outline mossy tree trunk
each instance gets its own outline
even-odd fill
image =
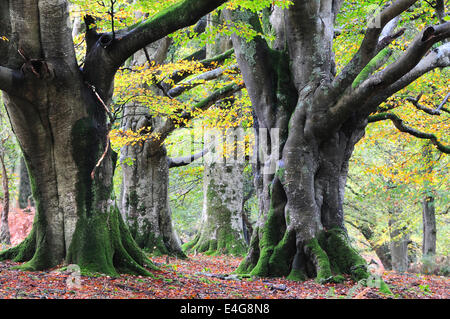
[[[185,257],[181,247],[181,243],[172,224],[171,212],[168,195],[169,171],[168,159],[165,147],[145,140],[142,145],[128,145],[123,147],[121,151],[121,158],[123,178],[121,196],[121,203],[122,213],[138,245],[145,250],[157,255],[166,254]],[[161,120],[151,117],[148,107],[133,105],[125,108],[123,128],[135,131],[145,127],[156,127]]]
[[[235,52],[252,103],[256,133],[256,149],[266,155],[258,158],[255,175],[260,207],[260,219],[254,232],[249,253],[237,271],[260,276],[286,276],[293,279],[315,277],[320,281],[339,281],[343,278],[340,274],[350,274],[356,281],[369,276],[364,259],[352,248],[344,225],[343,202],[349,159],[358,140],[363,136],[370,114],[376,111],[379,104],[426,72],[448,61],[433,53],[419,63],[434,43],[448,36],[450,24],[435,26],[418,35],[411,45],[407,53],[378,73],[365,72],[366,65],[400,33],[381,34],[391,20],[409,8],[415,1],[397,1],[383,9],[379,16],[368,24],[361,47],[340,74],[336,75],[333,47],[335,21],[343,1],[296,1],[287,10],[276,7],[263,13],[262,19],[250,11],[226,11],[226,19],[248,22],[257,32],[274,34],[274,41],[270,42],[259,36],[249,41],[236,35],[231,36]],[[444,57],[447,53],[445,45],[437,50]],[[360,73],[365,74],[365,80],[360,78],[353,84]]]
[[[186,243],[183,247],[184,251],[205,253],[209,255],[228,254],[241,256],[245,254],[248,246],[244,235],[246,226],[243,219],[245,213],[244,208],[245,201],[244,196],[244,170],[245,164],[238,158],[228,159],[218,150],[224,145],[215,145],[217,154],[220,158],[205,161],[203,181],[203,200],[202,217],[199,231],[191,242]],[[219,35],[214,42],[206,44],[206,58],[212,58],[221,54],[232,48],[231,38]],[[225,23],[223,11],[209,14],[207,18],[207,28],[214,28]],[[224,134],[233,134],[233,129],[224,130]]]
[[[137,50],[183,27],[190,25],[224,1],[183,1],[154,17],[126,30],[118,30],[114,33],[98,33],[92,23],[87,23],[86,38],[87,50],[82,69],[77,63],[71,33],[67,1],[23,0],[23,1],[0,1],[0,34],[5,35],[9,41],[0,41],[0,88],[4,93],[4,102],[15,134],[18,140],[28,167],[36,209],[36,214],[31,233],[20,245],[0,253],[0,258],[24,262],[22,269],[38,270],[51,268],[63,262],[74,263],[89,271],[111,274],[122,272],[149,274],[144,266],[154,267],[136,244],[122,219],[114,198],[112,181],[115,164],[115,157],[108,144],[109,116],[108,105],[111,100],[115,71]]]
[[[230,164],[219,162],[214,163],[205,163],[203,194],[203,206],[201,223],[199,231],[193,241],[186,244],[182,247],[187,251],[205,253],[209,255],[226,254],[241,256],[245,254],[247,249],[247,245],[244,236],[243,207],[244,196],[243,189],[243,177],[244,163],[234,163]]]

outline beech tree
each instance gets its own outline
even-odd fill
[[[333,43],[337,27],[335,22],[344,1],[339,0],[295,1],[287,8],[275,7],[262,13],[261,20],[258,14],[249,10],[226,11],[229,22],[246,21],[260,34],[269,33],[274,35],[273,42],[259,35],[249,41],[236,35],[232,36],[235,52],[255,113],[257,147],[267,142],[270,151],[267,157],[259,160],[255,173],[255,182],[260,204],[260,220],[254,232],[249,253],[237,271],[262,276],[285,276],[297,280],[315,276],[320,281],[342,281],[341,273],[350,274],[356,281],[368,277],[365,260],[350,246],[344,223],[343,202],[349,160],[355,145],[363,136],[370,116],[382,102],[430,70],[449,65],[450,47],[447,43],[434,46],[450,36],[450,23],[446,22],[423,28],[396,61],[391,61],[381,70],[377,70],[387,62],[382,52],[390,43],[403,34],[403,30],[396,31],[396,19],[418,1],[400,0],[389,2],[368,23],[364,37],[357,52],[340,73],[336,74]],[[440,149],[446,147],[432,134],[419,134]],[[263,139],[259,129],[273,131],[274,127],[280,131],[278,135],[265,134]],[[381,118],[395,120],[393,115],[375,114],[371,121]],[[278,167],[275,171],[263,171],[269,167]],[[280,143],[275,143],[275,137],[279,138]]]
[[[196,23],[200,18],[225,2],[224,0],[187,0],[178,2],[157,14],[129,27],[118,30],[114,28],[108,32],[98,32],[91,20],[86,21],[86,49],[83,66],[79,66],[76,59],[68,10],[68,2],[64,0],[13,0],[0,2],[0,34],[8,39],[0,42],[0,87],[12,126],[21,148],[29,171],[36,208],[36,215],[32,230],[27,239],[17,246],[1,253],[0,258],[26,262],[21,268],[34,270],[51,268],[62,262],[78,264],[82,268],[92,271],[113,274],[124,272],[148,274],[143,265],[153,266],[133,240],[119,213],[112,189],[112,180],[116,157],[109,146],[107,135],[110,123],[109,108],[116,71],[135,52],[177,30]]]
[[[206,54],[205,50],[199,50],[188,56],[173,63],[166,60],[169,50],[176,51],[184,47],[173,43],[171,38],[164,38],[134,55],[133,65],[128,66],[129,72],[122,72],[121,81],[127,88],[119,99],[131,102],[124,107],[120,131],[114,131],[113,138],[117,141],[125,140],[125,144],[121,149],[120,161],[123,175],[120,199],[122,213],[138,245],[155,254],[169,254],[184,257],[179,239],[172,224],[171,211],[168,198],[169,172],[170,168],[188,165],[205,154],[206,149],[194,154],[172,158],[168,156],[165,144],[167,137],[177,129],[191,125],[193,120],[214,105],[220,105],[222,100],[242,89],[243,85],[232,80],[216,80],[226,72],[237,68],[236,66],[228,67],[220,65],[232,55],[233,49],[213,55]],[[203,17],[193,29],[193,33],[200,34],[204,31],[207,17]],[[214,86],[214,82],[218,88],[206,92],[206,97],[202,96],[203,86]],[[189,34],[189,29],[183,31]],[[136,84],[130,86],[130,82]],[[138,70],[143,67],[143,71]]]

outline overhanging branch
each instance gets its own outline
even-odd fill
[[[165,90],[165,91],[169,91],[173,85],[178,83],[190,76],[194,74],[194,71],[183,71],[177,70],[172,73],[168,78],[163,80],[160,84]],[[233,55],[235,49],[230,49],[216,56],[210,58],[197,61],[203,68],[209,68],[215,65],[222,63]],[[191,56],[184,58],[184,60],[192,60]]]
[[[188,81],[180,84],[170,89],[167,93],[169,97],[173,98],[178,96],[189,90],[190,90],[201,84],[205,81],[209,81],[215,79],[219,77],[228,71],[234,71],[238,69],[238,65],[233,65],[228,67],[222,68],[222,67],[209,71],[203,73],[199,75],[194,77]]]
[[[384,113],[380,113],[373,115],[369,116],[368,121],[370,123],[386,120],[390,120],[398,130],[402,132],[407,133],[415,137],[422,139],[428,139],[433,144],[437,147],[437,149],[446,154],[450,154],[450,146],[442,144],[434,134],[423,132],[411,127],[405,125],[403,120],[395,114],[387,112],[382,112]]]
[[[155,133],[159,141],[163,141],[173,130],[177,128],[176,122],[180,122],[179,127],[183,126],[183,123],[188,120],[192,119],[194,112],[199,111],[204,111],[213,105],[218,101],[228,97],[241,90],[244,88],[244,84],[238,84],[234,83],[226,86],[222,88],[218,89],[202,100],[194,105],[188,110],[180,111],[179,116],[167,119],[164,125],[161,126]]]
[[[444,111],[448,112],[450,111],[442,107],[446,104],[450,96],[450,93],[448,93],[441,103],[434,109],[426,107],[419,103],[421,96],[422,98],[422,93],[415,98],[411,97],[407,97],[404,99],[408,101],[412,104],[419,110],[420,110],[430,115],[440,115],[441,113],[441,109]]]
[[[209,149],[203,149],[203,150],[197,153],[188,156],[182,157],[172,158],[168,158],[168,164],[169,168],[180,167],[186,166],[190,164],[194,161],[200,158],[201,158],[209,152]]]
[[[173,5],[152,17],[126,30],[118,31],[117,34],[122,34],[118,38],[115,44],[111,46],[111,54],[117,68],[133,54],[147,45],[168,35],[178,30],[194,24],[204,16],[226,2],[226,0],[184,0]]]
[[[383,70],[377,73],[361,84],[354,90],[349,89],[341,96],[340,100],[329,109],[327,119],[329,124],[337,126],[345,120],[350,114],[363,111],[364,109],[376,107],[390,96],[408,85],[427,72],[437,67],[447,66],[450,62],[449,59],[450,47],[447,43],[425,56],[433,44],[450,36],[450,22],[445,24],[426,28],[423,32],[420,33],[402,56]],[[324,123],[317,123],[319,129]],[[363,105],[360,101],[366,101]]]
[[[336,78],[333,82],[333,96],[338,95],[343,92],[346,88],[350,86],[366,65],[385,47],[396,37],[400,36],[403,33],[399,33],[395,35],[388,34],[389,35],[383,34],[383,30],[387,33],[387,31],[392,32],[393,30],[392,26],[388,24],[394,19],[418,1],[416,0],[399,0],[394,2],[380,13],[369,25],[366,31],[365,36],[359,49],[352,58],[343,70]]]

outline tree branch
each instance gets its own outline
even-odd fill
[[[450,47],[446,44],[442,46],[430,56],[423,58],[432,46],[435,43],[450,36],[450,22],[445,24],[426,28],[423,32],[420,33],[402,56],[383,70],[374,75],[360,85],[354,90],[348,89],[343,95],[337,103],[328,110],[329,114],[326,118],[337,125],[342,122],[353,112],[361,111],[365,106],[376,107],[390,96],[412,82],[425,73],[436,67],[449,63],[449,56],[439,56],[443,53],[447,55],[450,51]],[[319,129],[324,123],[317,123]],[[367,103],[361,104],[361,101],[370,101]]]
[[[385,113],[381,113],[369,116],[368,121],[370,123],[386,120],[391,120],[397,129],[402,132],[407,133],[415,137],[422,139],[428,139],[433,144],[437,147],[437,149],[446,154],[450,154],[450,146],[445,145],[441,143],[435,135],[430,133],[426,133],[405,125],[403,120],[395,114],[387,112],[383,112]]]
[[[172,83],[176,84],[180,82],[188,77],[194,73],[194,71],[181,71],[177,70],[171,74],[168,78],[159,83],[166,92],[172,88]],[[205,59],[198,61],[204,68],[208,68],[214,65],[219,64],[223,62],[230,57],[231,57],[234,52],[234,49],[231,49],[211,58]],[[185,60],[192,60],[191,56],[182,59]]]
[[[173,158],[168,157],[168,164],[169,168],[180,167],[186,166],[190,164],[194,161],[200,158],[201,158],[209,152],[209,149],[203,149],[203,150],[195,154],[188,156],[183,157]]]
[[[388,25],[390,21],[397,17],[415,3],[418,0],[400,0],[393,3],[385,9],[370,23],[360,47],[357,52],[339,75],[337,76],[332,85],[334,93],[333,95],[342,93],[346,88],[350,86],[358,75],[363,69],[375,56],[380,51],[390,42],[387,41],[390,34],[386,36],[387,31],[393,31],[392,25]],[[381,34],[385,37],[380,39]]]
[[[203,73],[193,78],[186,82],[182,83],[179,85],[174,87],[167,92],[168,96],[172,98],[176,97],[193,88],[201,84],[205,81],[209,81],[217,78],[224,74],[227,71],[233,71],[238,69],[238,65],[232,65],[225,68],[219,68],[209,71]]]
[[[408,86],[424,74],[436,68],[442,68],[450,66],[450,43],[447,43],[434,49],[417,64],[415,68],[414,68],[400,79],[383,90],[381,94],[377,94],[369,98],[364,105],[361,111],[368,114],[372,113],[375,109],[379,105],[392,95]]]
[[[117,68],[133,54],[147,45],[165,36],[183,28],[194,24],[204,16],[226,2],[226,0],[184,0],[166,9],[152,17],[126,30],[116,32],[121,35],[111,47],[111,55]]]
[[[448,93],[441,103],[440,102],[439,106],[434,109],[429,108],[424,106],[419,103],[422,93],[420,94],[416,98],[410,97],[406,97],[405,100],[406,100],[413,104],[417,109],[422,111],[430,115],[440,115],[441,113],[441,109],[446,110],[443,107],[447,101],[450,95],[450,93]]]
[[[177,128],[176,125],[177,118],[184,120],[188,120],[192,119],[192,114],[196,111],[205,111],[215,103],[220,100],[230,96],[244,88],[244,84],[235,84],[235,83],[216,90],[210,95],[204,99],[192,106],[190,110],[185,110],[180,112],[180,116],[176,118],[170,118],[166,120],[165,124],[158,128],[155,133],[158,138],[158,140],[163,141],[173,130]],[[181,123],[180,126],[184,126]]]

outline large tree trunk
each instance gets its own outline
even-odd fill
[[[139,246],[154,254],[167,254],[185,257],[181,247],[181,243],[172,224],[171,213],[168,195],[169,173],[168,159],[165,148],[158,143],[153,143],[145,140],[142,145],[128,145],[123,147],[121,151],[121,158],[123,177],[121,200],[122,213],[130,229],[132,234]],[[136,131],[142,128],[157,125],[158,120],[151,117],[148,108],[144,106],[130,106],[125,108],[123,127],[125,130],[129,129]],[[147,116],[141,114],[148,114]]]
[[[112,77],[104,76],[102,86],[98,85],[95,93],[87,75],[82,73],[78,67],[71,37],[71,30],[68,24],[67,2],[37,1],[10,1],[11,34],[9,40],[18,45],[27,60],[34,59],[27,63],[11,46],[7,66],[22,71],[24,76],[16,90],[8,90],[4,96],[5,105],[14,131],[21,147],[28,167],[36,206],[36,215],[31,233],[21,244],[0,254],[0,259],[12,259],[26,262],[21,268],[41,270],[53,267],[63,262],[78,264],[82,269],[115,275],[120,271],[144,274],[149,274],[142,266],[151,263],[136,245],[122,220],[114,200],[112,179],[115,159],[109,147],[102,162],[93,174],[94,167],[107,147],[107,118],[100,96],[107,102],[111,95]]]
[[[89,88],[85,87],[77,71],[66,65],[55,63],[58,81],[35,81],[27,88],[29,92],[34,92],[32,102],[10,96],[6,97],[6,104],[13,126],[14,131],[20,142],[29,170],[36,207],[36,215],[31,234],[22,244],[2,254],[3,258],[13,258],[17,261],[29,261],[23,268],[38,269],[46,269],[57,265],[64,260],[68,263],[75,263],[92,271],[113,274],[123,270],[140,273],[147,273],[142,267],[146,258],[136,246],[122,220],[115,204],[112,181],[114,165],[114,156],[109,150],[92,180],[91,173],[106,147],[106,117],[99,112],[99,105]],[[60,81],[66,81],[65,86],[61,88]]]
[[[342,273],[350,274],[356,280],[368,278],[365,260],[350,246],[347,232],[344,226],[343,199],[349,159],[355,145],[363,135],[367,120],[353,115],[334,131],[312,132],[313,114],[307,113],[318,103],[335,103],[329,99],[320,100],[321,85],[328,83],[333,76],[334,68],[332,45],[333,34],[328,32],[333,26],[335,11],[339,8],[321,7],[310,11],[303,2],[294,5],[292,10],[283,11],[277,6],[271,16],[262,21],[272,21],[272,31],[278,36],[271,49],[260,37],[248,42],[235,35],[232,39],[236,54],[254,109],[257,156],[255,178],[255,185],[259,199],[260,215],[258,224],[254,231],[249,253],[236,271],[261,276],[287,276],[291,279],[299,280],[314,276],[319,281],[343,281]],[[256,17],[246,12],[225,12],[228,18],[248,22],[259,31],[261,27]],[[323,22],[317,24],[316,19]]]
[[[82,67],[77,64],[68,10],[68,0],[5,0],[0,2],[0,31],[9,41],[0,41],[0,88],[4,93],[6,107],[12,126],[23,152],[29,171],[36,208],[36,213],[33,228],[27,239],[18,246],[1,253],[0,259],[13,259],[17,261],[27,261],[23,269],[46,269],[57,265],[62,262],[75,263],[86,270],[114,274],[121,271],[149,274],[143,265],[153,266],[133,239],[120,214],[115,202],[112,179],[116,157],[109,146],[108,135],[114,116],[108,108],[112,95],[115,74],[121,65],[138,50],[180,29],[193,24],[206,14],[225,2],[224,0],[186,0],[175,4],[172,8],[125,29],[102,33],[98,33],[94,17],[85,16],[86,36],[86,53]]]
[[[261,211],[260,221],[252,240],[250,253],[241,265],[238,271],[260,276],[287,276],[292,279],[302,279],[315,276],[319,281],[341,281],[342,277],[333,275],[348,273],[358,280],[367,277],[365,262],[349,244],[347,233],[344,225],[343,204],[344,188],[347,174],[349,158],[355,144],[362,136],[362,128],[344,129],[326,143],[319,146],[312,142],[302,142],[294,149],[289,147],[291,139],[295,139],[296,135],[289,135],[275,174],[263,174],[264,167],[260,168],[256,182],[259,193]],[[304,154],[298,159],[294,154]],[[347,132],[353,132],[349,136]]]
[[[203,194],[203,207],[201,224],[200,229],[193,241],[186,244],[183,248],[188,251],[192,251],[204,253],[209,255],[222,254],[242,255],[246,253],[247,247],[244,236],[243,209],[244,194],[243,193],[243,175],[244,163],[239,163],[225,164],[227,163],[216,162],[216,163],[205,163]]]

